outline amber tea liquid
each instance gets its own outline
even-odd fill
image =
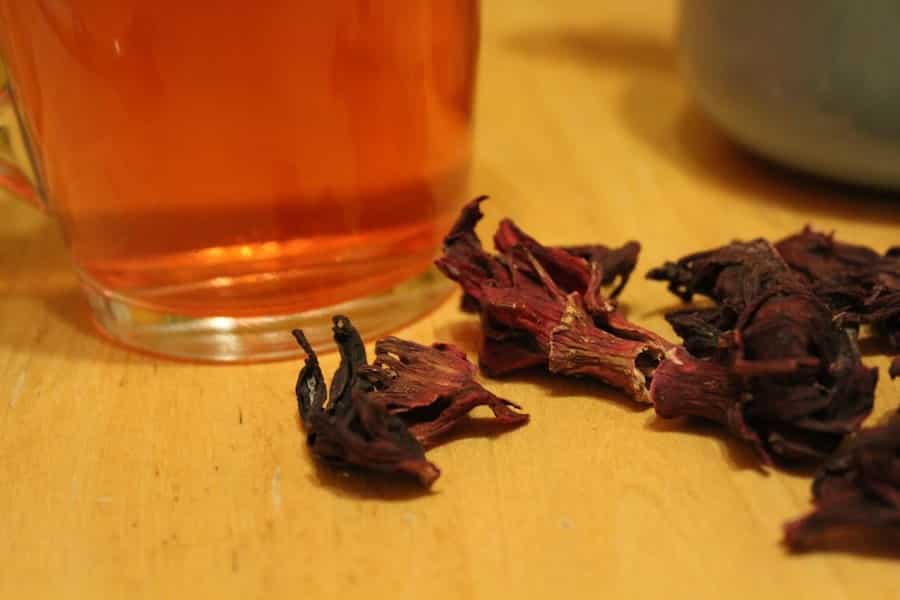
[[[153,308],[195,315],[268,315],[329,305],[387,288],[425,269],[465,194],[471,143],[472,95],[477,44],[477,0],[294,0],[191,2],[179,0],[0,0],[0,45],[53,212],[60,219],[76,266],[87,284]]]

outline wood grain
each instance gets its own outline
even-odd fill
[[[833,553],[790,556],[779,545],[781,523],[808,509],[808,480],[800,474],[758,471],[747,449],[726,439],[715,427],[661,422],[603,386],[532,375],[520,381],[488,381],[489,388],[524,405],[534,420],[525,428],[494,438],[461,435],[430,454],[445,472],[432,493],[422,495],[414,485],[376,477],[347,476],[317,467],[304,449],[291,390],[299,362],[233,367],[187,365],[152,359],[109,345],[93,333],[55,226],[27,206],[4,200],[0,232],[0,598],[433,598],[633,598],[637,597],[875,599],[900,598],[897,556]],[[622,241],[638,237],[645,245],[640,269],[671,257],[747,235],[781,236],[809,222],[882,249],[900,242],[900,197],[822,183],[769,166],[734,147],[697,111],[678,78],[672,44],[675,6],[671,1],[493,0],[485,3],[475,189],[492,195],[485,231],[506,214],[547,242]],[[400,334],[418,340],[448,339],[474,351],[475,323],[451,302]],[[658,285],[636,278],[623,297],[636,321],[668,332],[661,313],[674,304]],[[898,405],[900,384],[881,376],[876,415]],[[873,355],[867,361],[884,369],[887,359]]]

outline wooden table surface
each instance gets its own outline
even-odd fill
[[[693,598],[900,598],[900,562],[878,553],[788,555],[779,544],[782,522],[808,510],[809,481],[798,474],[758,471],[752,454],[710,426],[661,422],[603,386],[532,375],[522,381],[488,381],[488,388],[523,404],[533,419],[527,427],[491,439],[465,436],[430,453],[444,473],[430,494],[421,494],[414,485],[378,477],[345,476],[317,468],[305,448],[291,391],[300,361],[248,366],[201,366],[156,360],[111,346],[93,333],[55,226],[28,207],[6,199],[0,211],[0,598],[422,598],[439,599],[688,597]],[[693,105],[678,77],[672,43],[676,3],[668,1],[490,0],[485,5],[475,190],[493,195],[484,232],[506,214],[547,242],[642,240],[641,270],[665,259],[742,236],[781,236],[809,222],[882,249],[900,242],[900,197],[824,184],[768,166],[733,147]],[[414,340],[451,340],[474,352],[475,321],[452,301],[400,334]],[[662,287],[637,277],[622,298],[636,321],[669,332],[661,314],[675,304]],[[881,376],[875,416],[898,405],[900,384]],[[871,355],[867,362],[886,369],[886,358]],[[337,359],[329,355],[323,365],[329,373]]]

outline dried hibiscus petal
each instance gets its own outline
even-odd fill
[[[307,355],[305,364],[298,377],[296,391],[301,419],[307,431],[307,443],[313,453],[324,461],[339,465],[352,465],[380,471],[397,471],[413,475],[425,486],[430,486],[440,475],[439,469],[425,458],[424,449],[400,418],[391,414],[358,386],[358,371],[366,364],[365,350],[357,332],[346,317],[334,317],[334,337],[341,354],[341,363],[332,381],[330,397],[326,399],[325,382],[315,353],[301,331],[295,330],[293,334]]]
[[[590,245],[555,247],[544,246],[523,231],[509,219],[502,219],[494,236],[494,244],[498,252],[506,253],[516,246],[523,246],[529,250],[560,288],[568,292],[577,291],[585,295],[595,275],[591,271],[591,265],[596,265],[599,275],[598,286],[614,286],[608,295],[611,299],[617,297],[624,288],[636,266],[641,247],[637,241],[630,241],[620,248],[610,248],[604,245]]]
[[[722,422],[740,437],[753,443],[767,463],[775,455],[787,459],[824,459],[848,433],[855,431],[872,409],[877,371],[864,367],[853,339],[833,323],[830,311],[787,266],[771,245],[761,239],[691,255],[650,272],[649,277],[669,281],[670,290],[688,301],[695,292],[707,295],[718,303],[714,308],[679,310],[669,318],[690,349],[702,358],[682,352],[657,368],[650,396],[662,417],[699,416]]]
[[[602,245],[563,246],[564,250],[587,261],[601,266],[601,283],[605,286],[614,286],[608,295],[613,298],[617,297],[624,289],[633,271],[636,267],[641,248],[640,244],[636,241],[630,241],[618,248],[612,248]]]
[[[882,425],[861,430],[824,464],[813,484],[815,508],[811,513],[785,526],[785,542],[793,549],[806,549],[840,541],[849,534],[867,531],[893,543],[900,549],[900,413],[895,413]]]
[[[803,231],[778,242],[776,248],[788,265],[806,281],[812,289],[837,315],[841,323],[852,328],[862,324],[871,324],[874,331],[883,333],[895,351],[900,351],[900,248],[891,248],[883,256],[868,247],[835,241],[834,236],[816,232],[807,226]],[[900,356],[892,362],[890,373],[892,377],[900,376]]]
[[[480,310],[483,294],[483,284],[488,281],[503,283],[508,283],[509,273],[508,267],[484,250],[480,239],[475,232],[476,225],[484,217],[479,205],[488,198],[482,195],[464,206],[459,217],[445,238],[443,256],[436,260],[435,264],[446,276],[460,285],[464,295],[463,307],[475,311]]]
[[[736,321],[736,316],[720,307],[699,309],[694,308],[673,310],[666,314],[666,319],[675,331],[684,341],[684,345],[692,355],[700,357],[710,357],[722,347],[722,333],[732,327]]]
[[[703,349],[706,356],[719,345],[710,343],[710,337],[731,329],[746,306],[750,304],[761,291],[784,285],[794,286],[797,282],[787,266],[768,242],[762,239],[736,243],[719,248],[686,256],[675,262],[667,262],[661,267],[650,270],[646,275],[650,279],[668,282],[668,290],[686,302],[690,302],[696,293],[714,299],[717,305],[711,309],[685,309],[674,311],[668,319],[689,348]]]
[[[835,240],[833,234],[824,234],[807,227],[799,233],[788,237],[776,243],[776,248],[787,264],[803,278],[837,312],[851,311],[856,312],[864,311],[865,302],[877,288],[900,290],[900,257],[892,255],[891,250],[884,256],[865,246],[848,244]]]
[[[376,357],[373,364],[360,369],[359,378],[367,384],[369,399],[403,420],[413,435],[426,448],[434,445],[440,436],[464,419],[471,410],[478,406],[489,406],[499,424],[516,425],[527,423],[528,415],[515,411],[521,407],[489,392],[475,380],[476,368],[467,358],[463,351],[451,345],[439,343],[426,346],[392,337],[378,341],[375,348]]]

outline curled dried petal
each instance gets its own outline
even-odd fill
[[[728,330],[737,321],[737,316],[722,307],[717,307],[697,309],[693,308],[676,310],[670,312],[666,315],[666,319],[675,331],[684,341],[685,346],[692,355],[699,357],[710,357],[722,348],[721,339],[723,332]]]
[[[597,275],[595,288],[598,294],[601,287],[614,286],[609,293],[609,298],[615,298],[621,293],[636,266],[641,247],[637,241],[630,241],[619,248],[611,248],[604,245],[589,245],[556,247],[545,246],[523,231],[509,219],[502,219],[494,236],[495,248],[501,253],[507,253],[517,246],[522,246],[528,249],[556,283],[567,293],[578,292],[587,297],[592,278]]]
[[[614,286],[609,293],[610,298],[616,298],[623,290],[636,266],[641,247],[637,241],[630,241],[618,248],[611,248],[601,245],[564,246],[563,249],[586,260],[590,263],[600,265],[602,274],[601,281],[603,286]]]
[[[475,380],[476,368],[466,357],[464,352],[452,345],[439,343],[429,347],[389,336],[375,344],[376,359],[372,365],[361,370],[360,376],[370,387],[369,398],[403,420],[411,432],[426,448],[434,445],[443,434],[465,419],[470,411],[477,406],[489,406],[499,424],[516,425],[527,423],[528,415],[515,411],[521,407],[489,392]]]
[[[544,246],[518,228],[510,219],[503,219],[500,223],[494,238],[495,247],[502,254],[510,253],[513,249],[519,246],[527,250],[544,269],[557,285],[564,291],[585,291],[590,279],[590,268],[587,261],[560,248]],[[527,264],[521,264],[526,270],[531,267]]]
[[[323,375],[316,354],[301,330],[293,330],[294,337],[306,354],[304,366],[299,373],[295,388],[296,395],[298,402],[299,413],[303,422],[307,422],[312,411],[322,411],[327,398],[327,393]]]
[[[476,224],[484,217],[479,205],[488,198],[482,195],[464,206],[457,220],[444,240],[444,255],[435,261],[436,266],[450,279],[458,283],[464,294],[464,306],[471,309],[476,309],[481,306],[483,286],[487,282],[505,283],[509,281],[509,273],[507,268],[484,250],[475,230]]]

